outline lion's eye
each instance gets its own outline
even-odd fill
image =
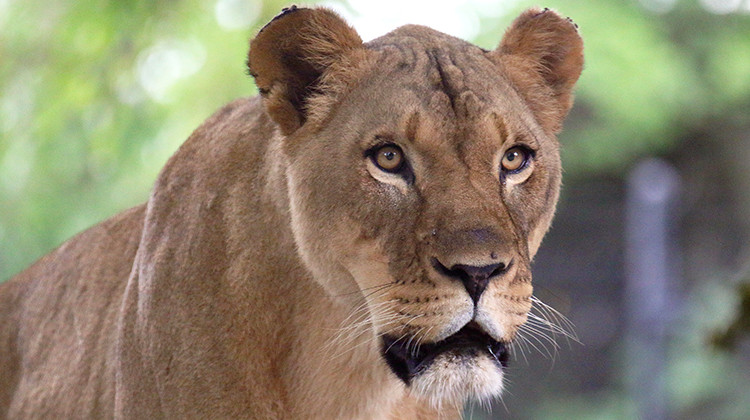
[[[507,173],[515,173],[525,168],[531,156],[531,152],[524,147],[518,146],[510,148],[506,151],[501,162],[502,170]]]
[[[392,145],[385,145],[375,150],[372,156],[372,158],[377,167],[382,170],[388,172],[395,173],[399,172],[403,165],[405,160],[403,152],[398,146]]]

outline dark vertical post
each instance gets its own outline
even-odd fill
[[[625,306],[627,313],[627,362],[625,366],[630,395],[637,404],[640,420],[665,420],[670,417],[665,383],[669,326],[677,311],[674,289],[676,281],[676,240],[674,232],[680,181],[678,173],[670,164],[658,159],[649,159],[638,164],[629,175],[627,186],[625,270],[626,277]]]

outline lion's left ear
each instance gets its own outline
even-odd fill
[[[583,69],[583,43],[576,26],[570,19],[562,17],[549,9],[530,9],[520,15],[506,32],[498,48],[490,53],[492,58],[500,62],[511,79],[530,106],[537,119],[545,130],[555,134],[561,130],[563,121],[572,105],[573,99],[572,90]]]
[[[319,8],[312,9],[293,6],[286,9],[263,28],[251,42],[248,57],[248,67],[250,74],[254,77],[269,114],[280,127],[283,134],[290,135],[305,123],[308,115],[308,99],[317,92],[323,76],[334,67],[344,69],[352,65],[346,58],[353,56],[352,51],[362,48],[362,41],[357,32],[335,13],[331,10]]]

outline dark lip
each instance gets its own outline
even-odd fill
[[[457,332],[443,340],[433,343],[426,343],[421,345],[416,349],[409,337],[394,337],[386,334],[381,337],[383,357],[396,376],[409,385],[412,379],[430,366],[438,355],[448,352],[452,352],[456,354],[472,357],[484,352],[488,354],[502,367],[507,367],[509,355],[505,344],[495,340],[483,331],[473,320]]]

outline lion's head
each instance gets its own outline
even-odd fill
[[[551,223],[562,177],[556,135],[572,103],[571,91],[583,67],[582,42],[573,23],[549,10],[529,10],[515,20],[497,49],[488,51],[423,26],[406,26],[365,44],[337,15],[324,9],[291,8],[268,24],[251,44],[248,62],[269,112],[283,134],[292,226],[298,250],[310,271],[331,296],[353,302],[351,323],[368,324],[390,369],[414,391],[438,404],[463,402],[468,396],[483,399],[501,393],[509,344],[526,321],[532,302],[530,263]]]

